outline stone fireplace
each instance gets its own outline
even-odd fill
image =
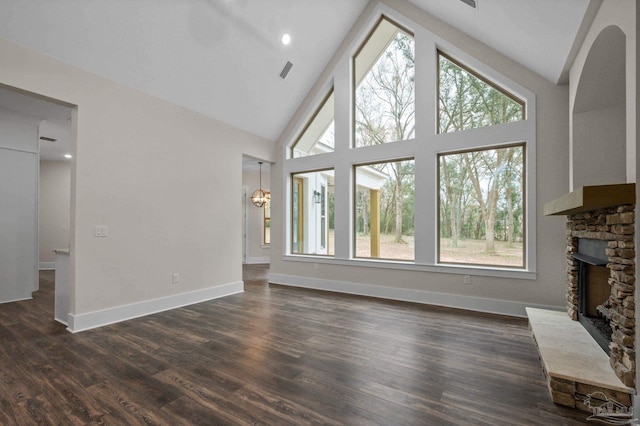
[[[568,337],[552,337],[540,324],[554,316],[541,310],[528,310],[531,328],[539,348],[553,401],[563,405],[586,409],[583,403],[588,393],[600,392],[626,405],[630,404],[630,394],[635,393],[635,239],[635,184],[620,184],[582,187],[545,205],[545,215],[561,215],[567,217],[566,228],[566,307],[569,318],[563,322],[555,315],[554,324],[555,329],[571,329],[570,335],[584,335],[580,344],[592,345],[594,359],[599,359],[598,368],[603,370],[596,372],[589,371],[591,367],[581,359],[579,368],[566,364],[559,366],[556,362],[552,372],[547,369],[554,363],[544,359],[543,352],[571,359],[583,355],[561,342]],[[571,320],[578,322],[583,326],[576,329]],[[611,377],[600,381],[608,373]]]
[[[580,320],[592,335],[597,333],[594,321],[598,320],[608,323],[611,329],[610,341],[607,348],[602,348],[609,353],[611,365],[616,374],[626,386],[634,387],[635,371],[635,306],[634,297],[635,275],[634,214],[634,205],[622,205],[613,207],[593,210],[568,216],[567,225],[567,311],[572,320]],[[590,240],[606,243],[605,259],[580,253],[580,247]],[[602,287],[606,283],[609,288]],[[597,342],[599,337],[594,336]]]

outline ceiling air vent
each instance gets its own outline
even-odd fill
[[[475,8],[477,7],[476,0],[459,0],[471,7]]]
[[[293,66],[293,64],[289,61],[287,61],[287,62],[280,73],[281,74],[279,74],[282,79],[285,79]]]
[[[43,136],[40,136],[39,139],[44,141],[51,142],[55,142],[58,140],[56,139]]]

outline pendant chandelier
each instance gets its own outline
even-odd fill
[[[261,181],[261,170],[263,162],[259,162],[260,168],[260,184],[259,189],[253,192],[251,196],[251,201],[254,206],[259,207],[263,207],[266,203],[270,201],[270,192],[262,190]]]

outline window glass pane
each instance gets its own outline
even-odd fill
[[[270,244],[270,201],[267,201],[263,207],[264,211],[263,226],[264,233],[263,234],[263,243],[266,245]]]
[[[524,103],[505,91],[479,78],[472,73],[442,54],[439,54],[439,133],[445,133],[523,120],[524,116]]]
[[[524,254],[525,221],[523,203],[525,198],[524,187],[525,172],[524,161],[524,145],[520,145],[494,149],[490,149],[439,155],[439,263],[459,263],[524,268]]]
[[[331,91],[302,134],[292,147],[292,156],[294,158],[318,154],[333,151],[335,146],[334,129],[334,98],[333,91]]]
[[[355,146],[359,147],[414,138],[415,114],[414,41],[412,37],[387,20],[383,19],[369,37],[366,43],[356,55],[354,68],[356,88],[355,97]]]
[[[334,240],[333,215],[334,204],[333,200],[334,170],[323,170],[310,172],[292,174],[292,188],[291,253],[299,254],[334,255]]]
[[[401,260],[414,260],[414,160],[404,160],[359,166],[355,166],[355,257],[361,257]]]

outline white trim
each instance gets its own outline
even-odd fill
[[[242,199],[243,205],[242,209],[243,219],[243,237],[242,241],[243,245],[242,248],[243,264],[247,263],[248,239],[248,205],[249,189],[247,185],[243,185],[242,194]]]
[[[361,266],[377,268],[429,272],[445,273],[463,275],[482,276],[502,278],[535,280],[538,277],[536,272],[523,269],[507,268],[503,268],[496,266],[485,266],[461,264],[420,264],[412,262],[408,262],[379,259],[355,258],[357,259],[337,259],[333,257],[319,255],[292,254],[283,256],[283,261],[289,261],[328,264],[332,265]]]
[[[13,299],[9,300],[4,300],[0,302],[0,306],[2,304],[16,302],[28,300],[32,300],[33,298],[34,297],[30,296],[29,297]]]
[[[359,283],[311,278],[282,274],[269,274],[269,283],[343,293],[424,304],[448,307],[480,312],[526,318],[526,307],[533,307],[552,310],[559,310],[559,307],[531,304],[522,302],[474,297],[421,290],[388,287]]]
[[[40,288],[39,272],[40,256],[39,258],[40,250],[39,251],[40,243],[40,179],[40,125],[37,126],[38,135],[37,148],[38,150],[36,154],[36,189],[35,212],[35,219],[34,223],[35,231],[34,262],[35,270],[33,287],[34,291],[38,291]]]
[[[169,310],[226,296],[244,292],[244,283],[239,281],[205,289],[134,303],[82,314],[69,314],[67,330],[73,333],[79,332],[123,321]]]
[[[269,264],[270,262],[270,257],[268,256],[266,257],[247,257],[246,262],[246,264]]]
[[[54,262],[39,262],[39,270],[55,270],[56,264],[55,260]]]

